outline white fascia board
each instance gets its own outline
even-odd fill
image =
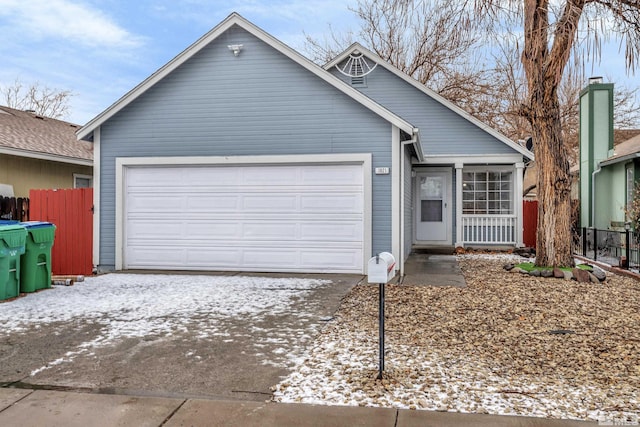
[[[529,159],[534,160],[534,154],[530,151],[513,141],[509,138],[488,125],[479,120],[464,110],[418,81],[387,62],[378,55],[356,42],[335,58],[322,67],[327,71],[332,67],[337,65],[355,50],[365,54],[370,59],[413,86],[444,106],[453,111],[473,124],[496,138]]]
[[[218,25],[138,85],[76,132],[77,139],[84,139],[90,136],[93,130],[110,118],[161,80],[234,25],[238,26],[253,35],[336,88],[349,96],[370,110],[411,135],[414,128],[411,124],[353,88],[291,48],[234,12]]]
[[[602,167],[619,163],[624,162],[640,157],[640,153],[634,153],[627,155],[609,159],[608,160],[604,160],[599,163],[599,167]]]
[[[4,147],[0,147],[0,154],[12,155],[12,156],[44,160],[62,163],[93,167],[93,160],[82,159],[58,155],[11,148]]]
[[[517,154],[505,154],[483,155],[463,155],[459,156],[443,154],[444,155],[430,155],[425,158],[423,162],[418,163],[414,163],[414,166],[418,166],[422,164],[426,165],[451,164],[477,165],[482,164],[492,165],[499,164],[513,164],[522,162],[522,156]]]

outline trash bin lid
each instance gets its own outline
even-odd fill
[[[19,223],[24,227],[35,243],[48,243],[54,241],[55,231],[56,228],[55,225],[49,222],[37,221],[28,221]]]
[[[52,223],[43,221],[27,221],[19,223],[23,226],[28,229],[33,228],[49,227],[54,225]]]
[[[5,246],[12,248],[17,248],[24,247],[27,233],[25,228],[18,224],[13,225],[0,225],[0,242],[4,243]]]

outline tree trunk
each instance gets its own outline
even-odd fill
[[[555,96],[555,103],[548,99],[543,104],[533,97],[530,116],[535,144],[535,152],[538,174],[537,178],[538,218],[536,257],[536,266],[553,266],[574,267],[574,261],[572,250],[571,219],[571,183],[570,168],[565,146],[561,137],[561,126],[559,110],[559,104]]]
[[[549,0],[524,0],[524,30],[525,40],[522,59],[527,77],[529,96],[529,103],[523,106],[523,114],[531,122],[537,171],[538,219],[536,256],[536,266],[555,266],[570,267],[574,266],[571,229],[571,182],[568,152],[562,138],[558,90],[562,75],[573,43],[584,4],[584,0],[576,0],[566,3],[562,15],[553,29],[553,42],[550,50],[549,45],[549,37],[551,29],[549,22]]]

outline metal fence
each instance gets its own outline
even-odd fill
[[[593,260],[628,269],[638,270],[640,267],[640,234],[630,230],[624,231],[602,230],[591,228],[582,228],[581,233],[575,241],[575,253]]]

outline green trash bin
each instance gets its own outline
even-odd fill
[[[21,267],[20,259],[25,250],[25,242],[27,233],[25,228],[18,224],[6,224],[0,224],[0,301],[19,296],[20,291]]]
[[[54,243],[55,231],[56,226],[48,222],[32,221],[19,223],[26,229],[27,234],[25,246],[25,252],[21,259],[21,269],[20,288],[22,292],[30,292],[51,287],[51,249]]]

